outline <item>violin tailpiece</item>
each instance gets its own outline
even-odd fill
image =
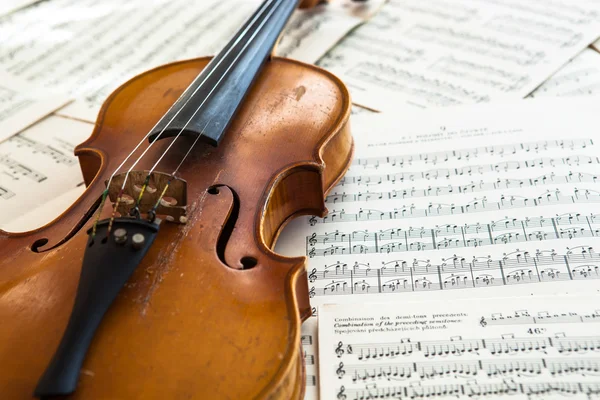
[[[88,230],[89,237],[84,257],[75,301],[68,324],[58,347],[44,374],[39,381],[34,393],[36,397],[44,397],[70,394],[76,389],[81,367],[94,334],[102,319],[121,289],[144,257],[154,241],[159,230],[158,219],[153,223],[139,219],[125,218],[118,218],[113,221],[112,234],[107,236],[109,219],[98,222],[96,236],[91,235],[92,230]]]

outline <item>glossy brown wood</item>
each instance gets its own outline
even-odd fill
[[[304,383],[300,344],[300,322],[310,314],[304,257],[288,259],[271,252],[277,236],[288,219],[301,214],[325,215],[324,196],[350,165],[353,145],[348,123],[351,102],[346,88],[336,77],[318,68],[290,60],[274,58],[268,62],[219,148],[199,145],[183,165],[179,175],[188,182],[188,224],[182,225],[163,222],[158,238],[105,317],[88,352],[74,398],[89,399],[176,398],[231,399],[254,398],[300,399],[303,395]],[[55,221],[35,231],[17,235],[0,231],[0,390],[4,399],[30,399],[36,384],[60,341],[72,307],[91,219],[87,219],[113,171],[209,61],[205,58],[170,64],[142,74],[119,88],[105,103],[92,136],[76,149],[88,187],[83,196]],[[193,141],[189,138],[179,139],[158,169],[171,173]],[[173,139],[158,141],[135,169],[148,169]],[[218,246],[222,242],[223,228],[234,215],[238,214],[224,247],[224,260],[219,259]],[[258,264],[250,270],[240,270],[243,257],[255,258]],[[103,219],[111,213],[109,203],[102,210]],[[209,194],[208,188],[218,185],[219,194]],[[236,212],[235,197],[240,201]]]
[[[311,8],[317,5],[322,2],[324,1],[322,0],[302,0],[300,3],[299,8]]]

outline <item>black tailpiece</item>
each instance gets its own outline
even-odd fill
[[[122,288],[148,251],[158,232],[158,224],[138,219],[126,218],[115,218],[110,235],[107,237],[109,219],[98,222],[96,236],[91,238],[91,228],[88,232],[89,238],[85,253],[74,305],[68,324],[58,348],[45,372],[38,383],[34,395],[41,398],[59,395],[66,395],[75,391],[81,367],[94,334],[104,315]]]

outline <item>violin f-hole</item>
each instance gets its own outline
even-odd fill
[[[224,185],[215,185],[207,188],[207,193],[214,196],[218,196],[222,190],[230,190],[233,200],[232,208],[219,236],[217,243],[217,253],[221,262],[231,268],[235,269],[246,270],[254,267],[258,264],[258,260],[255,257],[249,256],[242,257],[238,266],[229,265],[226,261],[225,256],[225,250],[239,216],[240,202],[239,197],[233,189]]]

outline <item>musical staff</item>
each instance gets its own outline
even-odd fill
[[[435,301],[413,302],[407,307],[397,303],[331,305],[322,307],[319,322],[320,364],[322,392],[326,398],[368,399],[373,398],[433,398],[486,396],[497,397],[503,394],[600,394],[600,337],[598,333],[599,319],[587,324],[572,320],[564,320],[541,327],[533,322],[515,326],[480,324],[480,310],[489,310],[490,315],[498,315],[526,303],[530,314],[564,315],[569,314],[592,315],[600,297],[597,293],[582,296],[514,297],[479,299],[475,302],[471,299],[443,302]]]
[[[13,159],[6,155],[0,154],[0,164],[4,165],[7,168],[2,172],[9,177],[14,180],[19,180],[23,177],[27,178],[39,183],[47,179],[47,176],[42,173],[35,170]]]
[[[383,260],[379,266],[373,266],[368,262],[338,262],[318,268],[314,267],[308,271],[309,289],[310,297],[337,295],[350,295],[384,293],[399,293],[429,291],[476,288],[547,282],[600,279],[600,257],[591,246],[579,246],[560,254],[550,250],[538,251],[534,254],[524,251],[515,251],[500,258],[474,256],[470,259],[456,255],[436,263],[429,260]]]
[[[426,188],[418,188],[412,187],[407,189],[375,192],[370,191],[351,193],[341,192],[343,193],[334,192],[326,197],[326,203],[332,204],[356,202],[364,202],[386,200],[390,200],[394,201],[402,199],[426,197],[434,197],[444,195],[464,194],[504,189],[519,189],[554,184],[581,183],[597,183],[599,179],[598,175],[581,172],[574,172],[570,171],[567,175],[557,175],[553,172],[549,174],[527,179],[499,179],[489,182],[480,181],[461,185],[429,186]]]
[[[553,337],[515,337],[511,334],[501,338],[466,339],[457,337],[446,340],[424,341],[412,341],[408,338],[399,342],[381,343],[337,343],[333,350],[338,358],[349,357],[357,361],[364,361],[386,359],[393,359],[403,356],[411,356],[415,353],[421,353],[426,359],[443,358],[449,356],[460,356],[464,354],[480,354],[485,350],[492,355],[521,354],[538,353],[545,354],[549,348],[555,349],[559,354],[579,352],[600,352],[600,336],[578,337],[567,337],[563,335],[557,335]]]
[[[431,202],[425,207],[419,208],[413,204],[390,210],[384,210],[364,208],[359,208],[356,212],[348,211],[344,208],[331,210],[325,217],[319,218],[314,216],[308,219],[308,224],[312,226],[319,224],[351,222],[399,220],[411,218],[415,218],[469,214],[492,211],[539,207],[544,206],[595,203],[600,202],[600,191],[589,189],[574,189],[572,194],[564,194],[559,190],[548,191],[535,197],[529,197],[514,195],[502,195],[495,201],[490,199],[486,196],[476,198],[462,205],[451,203],[435,203]]]
[[[497,155],[501,156],[512,155],[519,153],[529,153],[533,152],[537,153],[557,148],[574,150],[577,149],[584,149],[593,144],[592,139],[566,139],[562,140],[549,140],[477,147],[464,149],[459,149],[450,151],[428,152],[411,155],[395,156],[379,156],[358,158],[352,161],[352,165],[360,166],[364,168],[378,168],[383,165],[397,166],[412,165],[417,162],[429,163],[434,165],[452,160],[460,161],[464,160],[468,161],[473,158],[481,156],[490,156]]]
[[[512,358],[504,361],[492,359],[462,360],[427,362],[422,362],[375,364],[345,364],[341,361],[336,367],[336,374],[340,380],[346,376],[351,377],[353,383],[359,382],[396,381],[403,381],[413,378],[423,380],[434,380],[443,377],[456,375],[475,378],[479,376],[492,377],[507,377],[536,376],[545,372],[553,376],[565,376],[584,373],[600,377],[600,358],[572,359],[556,358],[538,358],[518,359]]]
[[[30,149],[32,154],[41,154],[52,158],[57,164],[61,164],[69,166],[77,165],[78,161],[79,160],[69,153],[68,155],[61,151],[53,147],[29,138],[23,135],[15,135],[7,141],[10,142],[15,143],[17,148],[25,147]],[[74,146],[68,142],[58,138],[58,142],[62,144],[67,149],[72,152]]]
[[[342,385],[337,394],[337,400],[358,400],[392,398],[425,398],[455,396],[494,396],[523,394],[528,396],[535,395],[568,394],[572,395],[581,394],[588,396],[600,394],[600,383],[550,381],[552,382],[518,383],[506,382],[487,384],[479,384],[475,382],[466,384],[448,384],[404,386],[378,386],[374,384],[362,389],[346,389]]]
[[[592,313],[583,315],[573,312],[556,314],[552,314],[547,312],[541,312],[536,315],[532,315],[526,310],[519,310],[505,316],[501,313],[485,317],[481,317],[480,324],[484,326],[521,325],[526,324],[551,324],[574,323],[593,323],[600,322],[600,310],[596,310]]]
[[[426,180],[439,179],[443,178],[448,179],[455,176],[469,176],[510,171],[547,167],[555,167],[559,165],[574,166],[600,164],[600,160],[597,156],[579,155],[575,155],[567,157],[556,157],[558,158],[547,157],[518,161],[508,161],[490,164],[472,165],[456,168],[445,168],[422,171],[396,173],[354,176],[346,176],[340,180],[338,186],[342,187],[349,184],[364,185],[370,186],[384,183],[411,182],[422,179]]]
[[[533,241],[537,242],[558,239],[567,239],[596,237],[600,235],[600,215],[593,214],[586,216],[575,213],[569,213],[552,217],[537,217],[521,219],[509,218],[491,222],[459,225],[455,224],[437,225],[433,227],[409,228],[392,228],[371,232],[367,230],[347,231],[336,230],[330,233],[320,234],[314,233],[306,239],[306,254],[310,257],[381,253],[385,254],[412,251],[426,251],[453,248],[471,248],[492,245],[500,245]]]

